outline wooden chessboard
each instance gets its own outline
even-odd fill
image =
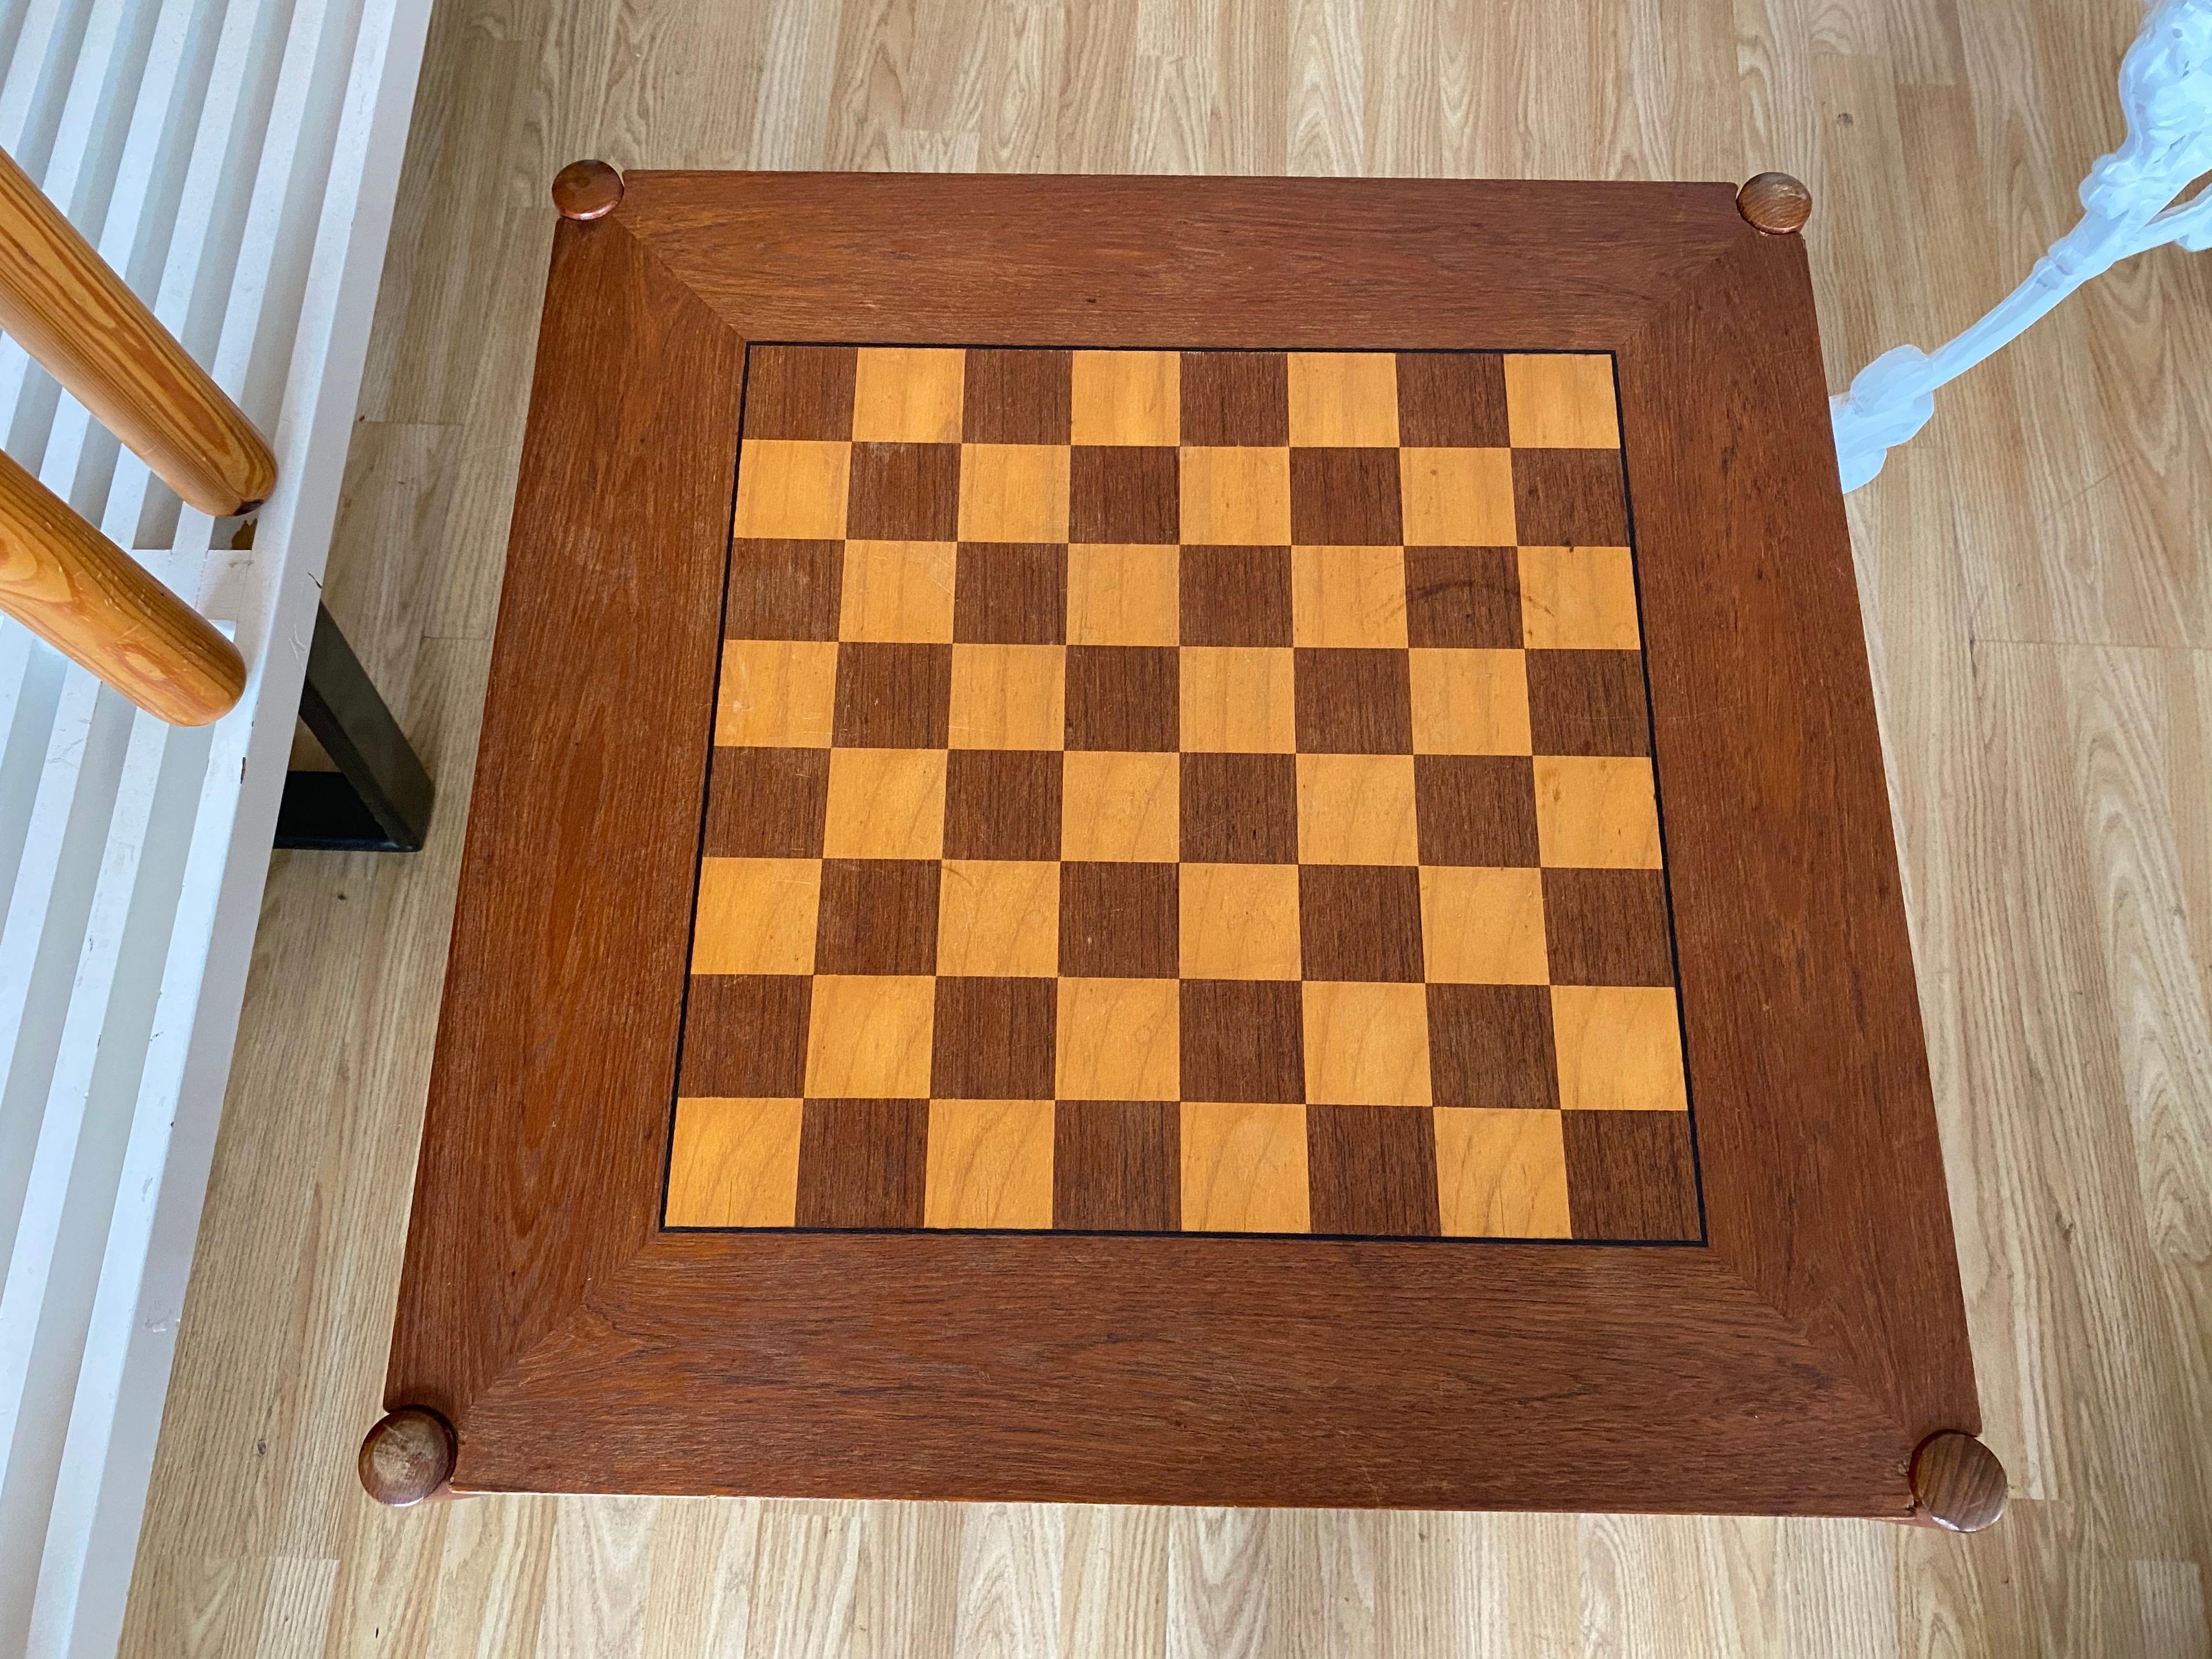
[[[1922,1516],[1915,1457],[1979,1422],[1870,684],[1802,240],[1753,227],[1729,185],[611,173],[572,173],[554,246],[398,1307],[372,1483],[460,1490]]]
[[[1680,1240],[1700,1231],[1612,362],[1608,355],[932,349],[751,346],[665,1219],[671,1227],[933,1228]]]

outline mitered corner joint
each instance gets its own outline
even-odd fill
[[[1977,1532],[1993,1524],[2005,1513],[2008,1479],[1997,1456],[1974,1436],[1959,1431],[1942,1431],[1928,1437],[1915,1451],[1911,1466],[1910,1482],[1915,1504],[1914,1518],[1952,1532]]]
[[[392,1507],[409,1507],[429,1499],[451,1496],[450,1481],[458,1461],[458,1438],[449,1421],[439,1413],[420,1406],[403,1406],[386,1414],[367,1432],[358,1455],[357,1468],[363,1487],[376,1502]]]
[[[554,205],[564,218],[586,222],[599,219],[611,213],[622,199],[625,189],[621,174],[611,165],[599,160],[579,160],[563,167],[550,185]]]
[[[1774,235],[1796,234],[1809,219],[1813,204],[1810,191],[1805,185],[1788,173],[1771,171],[1759,173],[1741,185],[1736,203],[1744,218],[1761,233]]]

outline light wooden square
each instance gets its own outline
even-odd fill
[[[835,708],[837,646],[827,641],[731,641],[724,642],[714,741],[720,745],[827,748],[831,743]]]
[[[1306,1101],[1314,1103],[1429,1106],[1431,1099],[1425,988],[1419,984],[1307,981],[1302,986]]]
[[[1185,647],[1180,652],[1180,742],[1183,752],[1292,752],[1296,750],[1295,659],[1290,647]]]
[[[1296,865],[1185,864],[1181,866],[1179,901],[1180,973],[1188,979],[1299,979],[1302,970],[1298,872]]]
[[[1504,362],[1510,441],[1515,447],[1619,448],[1620,437],[1612,361],[1603,355],[1506,355]]]
[[[1405,562],[1402,547],[1299,546],[1291,549],[1293,640],[1300,647],[1403,648],[1407,642]]]
[[[1423,960],[1430,981],[1497,984],[1546,984],[1549,981],[1540,870],[1449,866],[1424,866],[1419,872],[1423,915]]]
[[[831,751],[827,799],[824,854],[835,858],[935,859],[942,854],[946,758],[944,750],[911,750],[839,749]]]
[[[854,541],[848,542],[843,553],[839,633],[842,641],[946,642],[953,638],[954,544]]]
[[[813,971],[821,872],[820,861],[811,859],[707,858],[701,860],[690,970],[695,974],[800,975]]]
[[[1410,651],[1411,710],[1414,750],[1420,753],[1474,755],[1525,755],[1531,752],[1532,742],[1524,653],[1516,649],[1421,648]]]
[[[1182,1229],[1193,1232],[1298,1233],[1311,1230],[1305,1113],[1302,1105],[1277,1103],[1223,1103],[1185,1102],[1180,1111],[1180,1176]]]
[[[1650,763],[1644,758],[1600,757],[1536,757],[1534,763],[1540,857],[1547,866],[1656,869],[1662,866],[1662,850]]]
[[[1156,752],[1068,751],[1064,759],[1062,803],[1062,858],[1070,860],[1173,862],[1178,859],[1180,818],[1178,755]]]
[[[1408,448],[1400,451],[1402,533],[1407,545],[1509,546],[1516,544],[1514,496],[1510,450],[1499,448]]]
[[[857,976],[819,975],[812,980],[805,1094],[810,1098],[927,1098],[930,1091],[935,987],[934,976]]]
[[[1434,1111],[1441,1231],[1447,1237],[1516,1238],[1565,1238],[1572,1236],[1561,1117],[1554,1111],[1440,1107]]]
[[[956,349],[904,348],[863,348],[858,352],[853,436],[855,441],[937,443],[958,442],[962,435],[965,351]]]
[[[1413,761],[1411,756],[1301,754],[1297,757],[1297,840],[1300,861],[1322,864],[1410,865],[1418,863]]]
[[[1058,972],[1060,864],[1048,861],[945,860],[941,870],[937,966],[939,975],[970,976],[1051,977]]]
[[[1290,541],[1289,450],[1273,447],[1186,447],[1180,452],[1180,533],[1182,544],[1287,545]]]
[[[834,539],[844,537],[849,474],[849,445],[841,442],[745,439],[741,447],[733,533],[741,538]]]
[[[787,1228],[794,1224],[803,1106],[801,1100],[687,1097],[677,1102],[664,1220],[668,1227]]]
[[[1059,981],[1055,1041],[1057,1097],[1078,1100],[1173,1100],[1180,1096],[1180,1024],[1179,981],[1168,979],[1089,979],[1063,977]]]
[[[929,1107],[923,1224],[930,1228],[1047,1230],[1052,1225],[1053,1200],[1054,1102],[990,1100],[932,1100]]]
[[[1064,689],[1065,651],[1058,646],[983,644],[954,645],[948,742],[955,749],[1030,750],[1059,749],[1065,741]]]
[[[1395,356],[1389,353],[1322,352],[1288,355],[1288,405],[1290,443],[1295,447],[1398,447],[1398,392]]]
[[[1076,351],[1072,358],[1072,441],[1074,444],[1170,447],[1179,443],[1179,352],[1129,351]]]
[[[1068,524],[1070,451],[1061,445],[966,444],[963,446],[958,510],[958,537],[964,541],[1047,544],[1066,542]]]
[[[1176,645],[1179,637],[1179,549],[1174,545],[1076,544],[1068,547],[1066,633],[1069,645]]]
[[[1525,645],[1531,648],[1638,649],[1640,642],[1632,552],[1626,547],[1522,547],[1517,555]]]
[[[1674,991],[1665,988],[1553,986],[1552,998],[1561,1108],[1565,1109],[1685,1111],[1687,1105]]]

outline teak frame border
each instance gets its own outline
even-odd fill
[[[1753,228],[1729,185],[632,173],[556,232],[386,1397],[443,1414],[458,1435],[453,1489],[1911,1516],[1914,1449],[1979,1420],[1866,658],[1802,242]],[[1705,1248],[1025,1236],[663,1234],[657,1225],[748,338],[1181,347],[1558,349],[1616,357],[1709,1231]]]

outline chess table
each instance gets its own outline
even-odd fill
[[[363,1478],[389,1502],[452,1491],[587,1491],[1231,1504],[1743,1510],[1984,1523],[2002,1503],[2002,1474],[1982,1446],[1921,1027],[1794,186],[973,178],[632,173],[584,164],[565,173],[395,1338]]]

